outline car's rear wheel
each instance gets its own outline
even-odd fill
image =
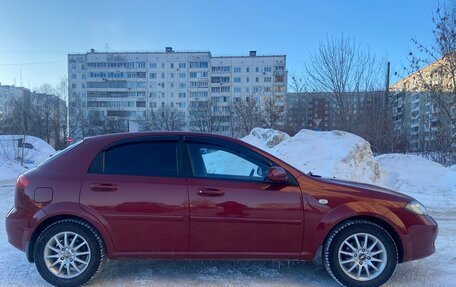
[[[105,249],[103,242],[97,231],[90,225],[83,221],[75,219],[63,219],[52,224],[42,231],[37,240],[35,245],[34,256],[36,267],[43,278],[50,283],[56,286],[79,286],[84,284],[91,280],[97,272],[101,270],[106,260]]]
[[[328,272],[341,284],[347,286],[379,286],[385,283],[391,277],[395,270],[398,262],[398,257],[397,248],[394,241],[389,233],[382,227],[372,222],[365,220],[350,220],[336,227],[329,235],[325,243],[323,250],[323,262]]]

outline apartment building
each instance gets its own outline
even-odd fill
[[[439,146],[443,144],[442,141],[448,141],[452,142],[453,147],[456,147],[456,127],[452,125],[447,115],[447,111],[455,117],[456,111],[456,103],[452,78],[449,73],[452,60],[445,57],[434,62],[420,70],[400,80],[389,88],[392,94],[392,101],[394,128],[397,133],[402,135],[406,139],[408,146],[407,148],[412,151],[427,151],[434,150]],[[443,102],[445,106],[446,111],[444,111],[442,106]]]
[[[178,109],[186,119],[185,130],[196,130],[189,122],[189,114],[196,101],[209,101],[213,102],[213,109],[222,116],[229,113],[228,106],[235,101],[248,98],[257,101],[261,106],[267,98],[275,97],[278,104],[283,104],[283,99],[286,93],[286,55],[257,55],[255,50],[244,56],[229,56],[215,57],[209,52],[178,52],[167,46],[164,52],[100,52],[93,50],[85,54],[68,54],[69,96],[69,127],[70,135],[77,139],[91,135],[112,132],[129,131],[129,123],[139,123],[148,112],[167,106]],[[219,132],[228,134],[230,127],[229,122],[221,123]]]
[[[1,82],[0,84],[0,120],[1,118],[12,110],[13,106],[10,101],[18,101],[26,91],[27,89],[20,87],[13,86],[7,85],[1,85]]]

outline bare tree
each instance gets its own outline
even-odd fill
[[[251,130],[256,127],[260,127],[264,125],[264,120],[261,108],[257,102],[251,97],[248,97],[244,100],[235,101],[232,106],[236,120],[235,125],[239,133],[239,136],[244,136],[250,133]]]
[[[223,112],[217,110],[217,106],[212,100],[208,99],[206,100],[199,100],[190,102],[189,113],[189,125],[191,129],[199,132],[210,133],[216,133],[220,132],[222,121],[222,117],[220,116]]]
[[[379,90],[381,81],[379,65],[374,55],[367,49],[363,51],[353,38],[342,36],[339,38],[329,38],[325,41],[320,43],[317,53],[312,54],[310,58],[310,63],[305,67],[309,78],[309,88],[314,91],[323,92],[327,92],[333,107],[334,113],[337,117],[337,124],[336,128],[348,131],[352,131],[353,126],[356,116],[354,107],[357,97],[354,96],[366,91]]]
[[[273,96],[265,98],[265,99],[263,107],[263,112],[264,126],[268,128],[277,129],[282,129],[284,125],[284,103],[282,103]]]
[[[414,38],[412,40],[417,49],[417,53],[409,52],[410,65],[404,69],[410,74],[415,73],[415,79],[418,83],[417,90],[425,91],[430,93],[431,100],[436,104],[446,117],[448,122],[454,127],[456,124],[456,29],[456,7],[455,2],[452,2],[442,9],[438,8],[432,19],[434,26],[433,32],[434,40],[429,48]],[[428,66],[428,68],[423,69],[424,66]]]
[[[185,114],[178,109],[169,105],[165,105],[147,113],[144,120],[142,125],[145,129],[161,131],[178,131],[183,129],[185,125]]]

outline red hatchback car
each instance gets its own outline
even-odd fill
[[[434,253],[438,226],[420,203],[408,196],[375,186],[307,175],[277,158],[244,142],[223,136],[179,132],[175,133],[130,133],[91,137],[75,144],[19,177],[17,181],[14,206],[6,217],[6,227],[10,243],[26,253],[29,261],[34,263],[45,280],[57,286],[78,286],[87,282],[102,269],[107,258],[216,259],[259,259],[312,260],[320,254],[325,268],[339,283],[349,286],[377,286],[386,282],[392,275],[398,263],[425,257]]]

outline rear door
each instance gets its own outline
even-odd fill
[[[91,167],[82,186],[80,202],[82,206],[100,217],[109,230],[116,249],[122,252],[158,252],[187,251],[189,227],[188,219],[189,213],[186,179],[182,176],[181,155],[180,145],[177,137],[146,138],[119,142],[106,148],[98,154]]]
[[[188,184],[190,204],[190,252],[229,254],[242,257],[249,256],[256,257],[267,256],[298,255],[301,251],[303,228],[302,198],[300,188],[291,177],[288,183],[276,184],[266,182],[265,178],[269,166],[273,164],[263,157],[241,146],[225,141],[213,140],[195,137],[185,137],[191,173],[188,180]]]

